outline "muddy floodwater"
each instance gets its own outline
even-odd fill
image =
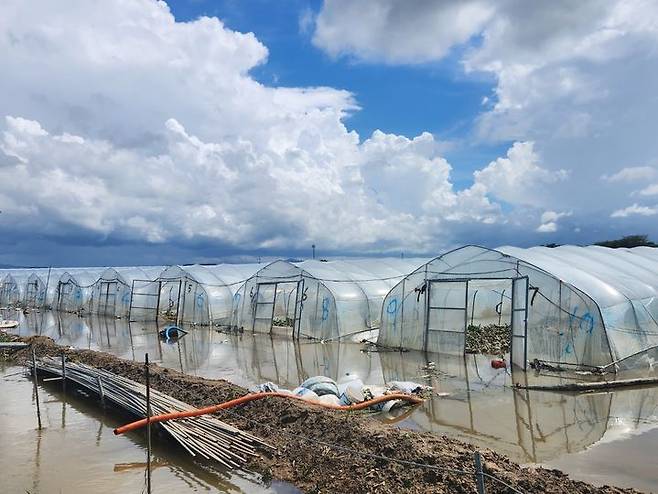
[[[1,491],[9,493],[91,493],[141,492],[145,484],[145,456],[146,448],[144,435],[139,433],[123,436],[115,436],[112,430],[127,419],[110,411],[104,412],[95,400],[86,399],[73,393],[62,393],[61,383],[39,384],[39,395],[42,424],[42,430],[38,429],[33,383],[25,377],[23,368],[7,366],[0,363],[0,432],[2,436],[0,451],[0,462],[4,467]],[[165,441],[155,441],[153,453],[152,485],[157,486],[157,492],[201,492],[214,491],[238,493],[297,492],[292,487],[275,483],[268,487],[261,484],[256,476],[245,472],[225,471],[210,465],[196,463],[176,446]]]
[[[177,342],[166,342],[158,337],[158,325],[91,316],[83,317],[47,312],[24,315],[13,312],[4,316],[19,319],[22,324],[12,332],[24,336],[38,334],[50,337],[59,344],[107,352],[126,359],[143,361],[145,353],[160,365],[202,377],[223,378],[248,388],[268,380],[291,390],[312,375],[326,375],[336,379],[348,373],[356,373],[366,384],[384,384],[392,380],[409,380],[431,385],[439,394],[393,425],[451,436],[504,454],[523,465],[538,464],[568,472],[572,477],[599,485],[608,484],[658,492],[658,387],[580,394],[570,394],[513,389],[508,370],[491,368],[491,357],[476,355],[453,357],[412,352],[372,352],[360,344],[322,343],[251,334],[229,335],[204,327],[189,327],[189,333]],[[65,404],[51,385],[45,388],[42,397],[48,410],[47,421],[54,424],[40,434],[35,431],[36,420],[32,412],[31,383],[14,376],[0,385],[3,395],[11,398],[0,407],[0,432],[17,447],[0,448],[1,464],[20,464],[16,485],[26,489],[56,469],[66,492],[76,492],[66,480],[90,469],[86,493],[102,477],[119,493],[127,483],[133,487],[143,481],[144,468],[129,466],[145,461],[142,436],[116,437],[110,431],[119,421],[104,414],[93,404],[72,401]],[[219,472],[196,464],[172,446],[162,449],[155,450],[161,465],[154,472],[156,481],[172,486],[171,493],[186,489],[204,490],[210,485],[231,492],[252,492],[285,491],[286,486],[265,487],[247,474]],[[66,460],[56,452],[68,441],[78,447]],[[67,427],[59,427],[65,409]]]

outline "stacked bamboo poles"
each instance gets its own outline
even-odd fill
[[[256,448],[261,447],[273,448],[258,438],[229,425],[209,415],[204,415],[198,417],[161,423],[162,428],[191,455],[214,460],[228,467],[239,467],[251,456],[257,456]],[[103,402],[111,402],[138,417],[146,417],[146,386],[110,372],[83,364],[67,362],[63,368],[61,361],[47,357],[36,361],[36,368],[41,371],[61,377],[65,369],[66,379],[98,395]],[[191,406],[163,393],[150,389],[150,406],[152,415],[172,412],[194,410]]]

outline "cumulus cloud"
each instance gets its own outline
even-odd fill
[[[567,170],[550,171],[540,166],[539,154],[535,151],[533,142],[517,142],[507,151],[507,157],[498,159],[492,162],[485,168],[474,173],[476,183],[481,184],[494,196],[505,201],[516,204],[536,204],[540,203],[543,189],[548,185],[565,180],[570,175]]]
[[[638,167],[626,167],[611,175],[602,175],[602,180],[612,183],[625,182],[631,182],[643,180],[648,180],[656,176],[656,169],[649,166],[640,166]]]
[[[464,43],[481,29],[495,12],[491,3],[478,0],[451,0],[438,3],[426,2],[409,3],[392,0],[371,0],[356,2],[345,0],[326,0],[317,18],[313,43],[334,57],[349,55],[364,61],[413,64],[441,59],[456,44]]]
[[[318,14],[315,43],[332,56],[343,54],[365,61],[410,64],[442,60],[453,50],[467,76],[487,75],[493,79],[492,93],[483,95],[483,111],[474,122],[473,137],[487,142],[532,141],[540,148],[548,171],[572,170],[569,182],[548,192],[553,201],[582,214],[598,214],[601,199],[592,189],[599,178],[617,186],[606,191],[606,201],[613,207],[622,207],[633,190],[631,181],[656,177],[649,167],[636,167],[633,163],[652,163],[658,154],[658,142],[653,134],[658,122],[658,99],[654,96],[658,82],[658,3],[648,0],[578,1],[561,0],[547,3],[509,0],[489,4],[468,22],[453,21],[460,18],[452,9],[480,9],[478,2],[427,2],[420,7],[384,0],[356,15],[357,2],[348,7],[327,0]],[[352,24],[356,22],[361,23],[357,30]]]
[[[639,194],[645,196],[649,196],[658,195],[658,183],[654,183],[646,187],[639,192]]]
[[[92,242],[212,242],[240,249],[297,249],[315,242],[330,250],[436,250],[453,242],[453,230],[465,235],[483,226],[509,221],[498,200],[511,204],[530,204],[539,197],[538,190],[563,180],[567,172],[546,170],[531,142],[515,142],[506,155],[474,175],[472,185],[458,189],[453,185],[451,164],[440,154],[444,146],[429,132],[411,138],[377,131],[365,139],[346,129],[342,119],[359,108],[350,92],[326,87],[268,87],[251,78],[250,71],[267,60],[267,48],[252,34],[233,32],[216,19],[203,17],[191,22],[176,22],[165,3],[145,0],[103,2],[101,7],[82,0],[71,0],[65,10],[46,2],[6,1],[0,23],[0,62],[5,70],[0,82],[1,135],[0,142],[0,180],[13,185],[0,190],[0,207],[5,228],[27,236],[35,232],[73,243],[72,237]],[[488,10],[476,1],[463,12]],[[461,12],[465,24],[473,20]],[[450,8],[463,9],[457,2]]]
[[[611,218],[624,218],[635,215],[644,216],[652,216],[658,214],[658,206],[654,207],[645,206],[641,206],[636,203],[625,208],[616,210],[610,214]]]
[[[208,242],[240,250],[301,248],[315,242],[327,249],[361,251],[403,250],[436,251],[460,238],[483,238],[483,231],[502,236],[502,230],[490,225],[505,225],[517,232],[535,229],[540,211],[557,215],[541,217],[541,225],[556,229],[564,213],[554,212],[555,190],[567,186],[580,172],[580,162],[555,154],[550,146],[530,138],[515,139],[505,155],[474,173],[472,183],[455,187],[452,166],[442,154],[443,144],[427,132],[411,138],[377,131],[365,137],[345,128],[344,119],[360,108],[351,92],[328,87],[270,87],[255,80],[250,71],[267,62],[268,50],[253,34],[235,32],[213,17],[177,23],[165,3],[151,0],[107,0],[100,5],[81,0],[68,0],[67,8],[45,1],[7,0],[0,18],[0,132],[0,178],[7,186],[0,191],[3,229],[21,235],[43,235],[70,243]],[[444,11],[427,2],[409,10],[383,1],[372,5],[367,19],[379,27],[373,32],[366,22],[342,41],[332,32],[342,12],[350,12],[356,3],[327,2],[315,22],[314,42],[335,56],[343,54],[391,63],[417,63],[445,56],[452,47],[489,32],[468,55],[468,69],[495,73],[500,88],[510,60],[525,59],[522,53],[502,59],[500,67],[485,53],[507,32],[492,30],[504,7],[472,1],[443,3]],[[510,91],[493,94],[488,112],[497,117],[522,107]],[[579,101],[588,104],[587,90],[579,90],[581,67],[576,68],[572,90],[565,86],[563,95],[580,93]],[[562,124],[589,126],[586,110],[580,119],[567,112]],[[518,75],[527,82],[539,72],[515,65]],[[300,27],[307,30],[313,21],[307,12],[300,20]],[[648,159],[628,156],[628,163],[651,163]],[[500,120],[498,128],[507,139],[507,124]],[[601,168],[596,171],[598,177],[611,169]]]
[[[258,151],[257,146],[241,138],[208,143],[191,134],[174,118],[164,124],[165,149],[158,153],[119,147],[110,142],[67,134],[51,134],[37,122],[18,117],[7,117],[0,146],[6,162],[0,168],[0,181],[16,184],[0,193],[0,207],[23,228],[66,237],[72,226],[105,237],[112,235],[129,240],[164,241],[201,238],[256,248],[295,248],[317,240],[326,248],[370,248],[374,245],[420,247],[429,242],[435,242],[442,223],[452,221],[493,223],[501,218],[500,207],[490,202],[481,186],[457,192],[449,180],[450,166],[437,152],[438,144],[429,133],[413,139],[376,132],[361,145],[346,132],[347,142],[336,149],[322,147],[318,136],[308,137],[292,149]],[[30,197],[28,210],[15,207]]]
[[[536,231],[540,233],[552,233],[558,231],[558,220],[564,217],[568,217],[572,215],[572,212],[558,212],[549,210],[542,213],[540,220],[540,224],[537,228]]]

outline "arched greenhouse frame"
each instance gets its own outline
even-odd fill
[[[264,267],[248,280],[236,295],[233,326],[250,332],[282,334],[296,338],[305,337],[327,340],[334,339],[360,340],[376,338],[380,324],[381,304],[389,290],[411,270],[425,261],[417,259],[362,259],[326,261],[309,260],[301,262],[275,261]]]
[[[502,247],[495,250],[477,246],[464,246],[437,257],[408,275],[389,292],[382,306],[382,328],[377,342],[383,345],[451,354],[463,354],[466,350],[467,331],[475,320],[488,320],[492,315],[493,301],[478,300],[473,288],[499,283],[508,286],[508,296],[499,307],[509,322],[511,362],[524,370],[530,362],[536,360],[553,365],[563,365],[577,368],[620,369],[651,364],[650,354],[658,348],[658,252],[650,248],[612,249],[595,246],[584,247],[564,246],[555,248],[539,247],[530,248]]]

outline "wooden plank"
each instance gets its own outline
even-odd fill
[[[555,385],[529,385],[525,386],[518,384],[515,387],[523,389],[543,391],[570,392],[576,392],[617,388],[622,387],[645,386],[654,386],[658,385],[658,377],[648,377],[644,378],[627,379],[608,381],[583,382]]]

